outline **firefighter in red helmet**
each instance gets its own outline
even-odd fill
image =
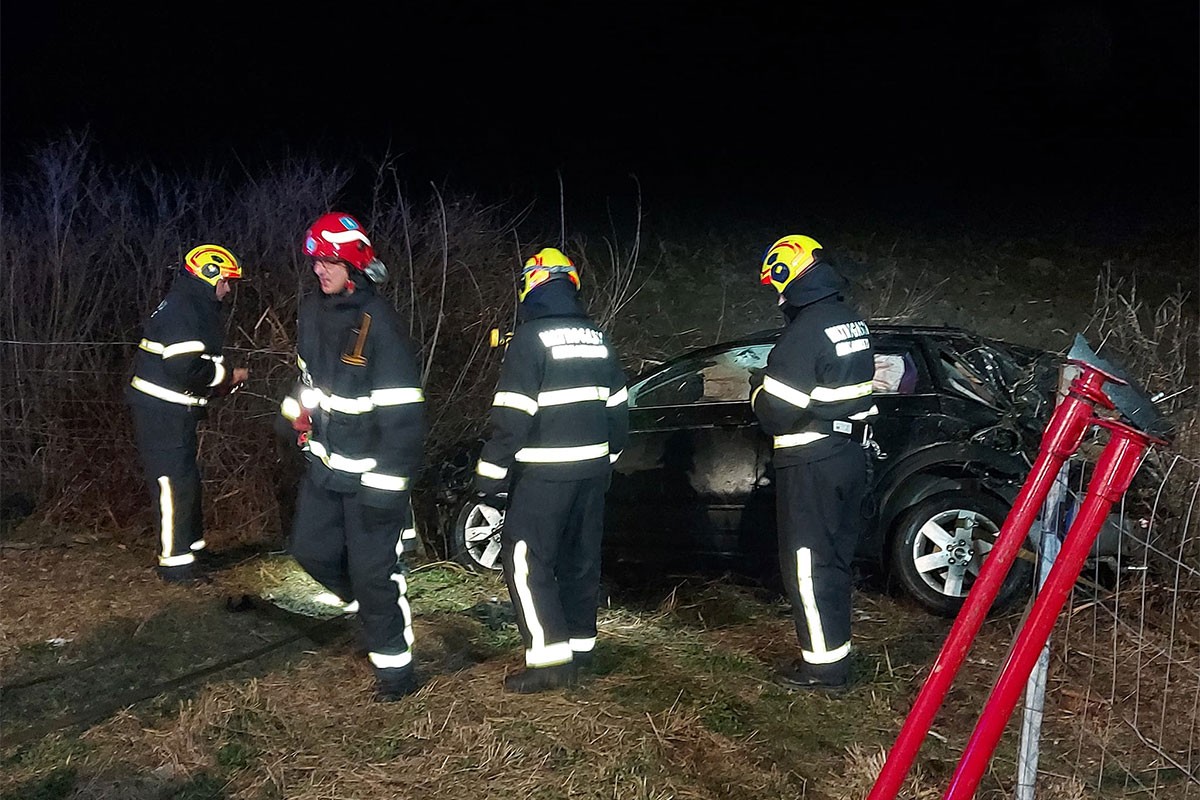
[[[574,684],[578,668],[591,665],[595,643],[605,496],[613,464],[626,443],[628,424],[626,380],[608,336],[591,321],[576,296],[581,282],[573,262],[557,249],[545,248],[526,261],[519,293],[518,325],[507,347],[490,417],[491,434],[476,465],[475,486],[483,503],[507,510],[502,533],[502,564],[525,648],[525,669],[504,679],[505,690],[525,694]]]
[[[780,667],[779,680],[787,688],[841,691],[850,684],[851,562],[864,522],[862,510],[867,480],[867,449],[871,435],[869,420],[878,412],[872,400],[873,350],[868,326],[842,295],[843,282],[814,238],[789,234],[767,249],[760,271],[761,282],[779,291],[779,303],[788,324],[769,355],[765,369],[752,377],[751,404],[764,431],[772,437],[781,572],[792,609],[802,657]]]
[[[201,476],[197,461],[197,423],[206,417],[209,400],[236,390],[248,378],[248,369],[226,367],[222,351],[224,332],[220,313],[221,305],[243,273],[237,258],[227,249],[216,244],[203,244],[186,253],[171,290],[147,320],[134,364],[134,375],[126,394],[132,411],[137,445],[154,503],[159,540],[157,574],[168,582],[191,582],[205,577],[197,565],[197,557],[206,547],[203,530]]]
[[[320,216],[307,231],[303,246],[319,285],[319,292],[305,300],[299,316],[296,358],[301,373],[297,391],[284,400],[280,412],[296,431],[309,465],[300,487],[289,548],[299,564],[331,593],[334,602],[357,611],[370,661],[375,671],[378,700],[396,700],[418,689],[412,654],[413,632],[403,553],[417,543],[409,491],[421,462],[425,432],[424,395],[414,349],[393,306],[376,291],[388,276],[360,222],[350,214],[335,212]]]

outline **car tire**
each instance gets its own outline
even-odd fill
[[[472,498],[463,502],[455,518],[450,540],[451,559],[464,566],[482,571],[500,571],[502,567],[500,556],[500,536],[503,524],[504,512],[485,505]]]
[[[1010,510],[1010,506],[997,497],[977,491],[954,490],[941,492],[924,498],[900,516],[891,542],[890,555],[891,571],[909,595],[925,608],[941,616],[953,617],[958,613]],[[1032,584],[1033,564],[1019,557],[1014,562],[993,603],[990,613],[1002,612],[1027,595]]]

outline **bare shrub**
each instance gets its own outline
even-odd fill
[[[295,446],[278,438],[271,427],[280,400],[296,381],[294,341],[298,310],[306,293],[317,290],[298,248],[304,229],[319,213],[346,205],[351,170],[302,157],[270,165],[260,173],[231,175],[216,170],[172,178],[147,166],[116,168],[97,163],[84,134],[52,143],[34,155],[30,169],[5,183],[3,270],[7,302],[4,314],[0,453],[6,491],[21,487],[39,496],[37,521],[52,526],[144,530],[150,518],[124,397],[141,325],[168,288],[183,254],[200,241],[221,241],[242,259],[246,275],[228,304],[226,344],[233,365],[250,367],[246,389],[211,406],[201,433],[201,461],[208,521],[218,546],[275,539],[288,523],[295,482],[303,465]],[[517,230],[527,222],[529,208],[511,209],[433,186],[419,199],[407,192],[395,159],[385,155],[374,167],[372,187],[352,208],[365,223],[392,278],[382,289],[407,322],[423,371],[431,424],[425,463],[431,470],[456,444],[479,434],[487,415],[503,350],[489,347],[490,329],[511,330],[515,316],[517,269],[524,252]],[[605,256],[591,257],[578,236],[583,268],[594,272],[593,313],[611,319],[636,291],[641,209],[631,246],[609,239]],[[433,523],[428,494],[424,487],[413,493],[421,528]]]

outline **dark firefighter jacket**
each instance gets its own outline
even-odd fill
[[[396,508],[409,501],[407,493],[421,463],[425,431],[424,396],[411,343],[401,330],[399,316],[365,278],[353,292],[329,296],[320,293],[306,299],[298,318],[297,360],[302,375],[298,395],[285,398],[280,413],[290,421],[308,411],[312,426],[304,446],[312,480],[324,489],[357,494],[364,505],[380,508]]]
[[[783,467],[819,460],[833,454],[839,448],[861,445],[865,421],[878,412],[871,398],[874,361],[868,327],[856,311],[839,295],[840,279],[828,263],[818,262],[784,290],[785,314],[790,320],[771,352],[764,370],[752,377],[752,405],[764,431],[773,437],[775,467]]]
[[[198,278],[181,271],[165,298],[147,320],[134,362],[134,375],[126,395],[130,403],[162,410],[188,409],[195,418],[203,418],[208,398],[225,390],[228,376],[222,357],[223,334],[220,311],[221,303],[216,297],[214,288]]]
[[[519,307],[520,322],[506,350],[490,417],[491,434],[476,466],[475,486],[485,492],[503,492],[515,463],[522,473],[548,480],[573,480],[608,474],[626,442],[628,430],[628,407],[624,373],[606,335],[593,324],[579,303],[574,286],[567,280],[553,280],[533,290]]]

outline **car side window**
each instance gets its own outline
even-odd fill
[[[765,367],[772,344],[745,346],[686,360],[671,366],[635,385],[629,392],[629,406],[637,408],[735,402],[745,402],[749,400],[751,370]]]
[[[917,363],[909,350],[888,352],[875,352],[874,357],[875,370],[872,383],[872,389],[875,394],[912,394],[918,392],[919,378]]]

